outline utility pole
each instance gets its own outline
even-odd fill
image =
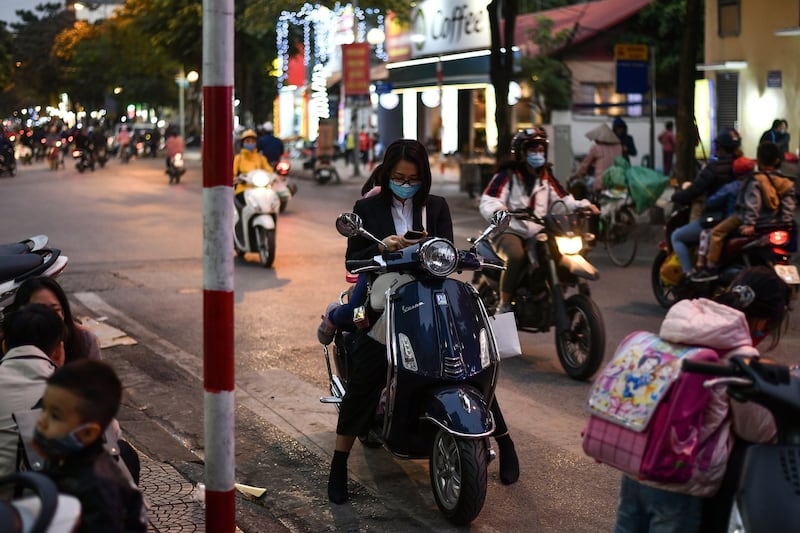
[[[235,529],[235,446],[234,421],[235,413],[233,281],[233,209],[232,166],[234,31],[233,26],[234,0],[203,0],[203,75],[204,141],[202,146],[203,174],[203,329],[204,411],[206,531],[233,533]]]

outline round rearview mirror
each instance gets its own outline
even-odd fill
[[[354,213],[342,213],[337,217],[336,224],[336,228],[340,235],[347,237],[353,237],[358,235],[363,225],[362,219]]]
[[[502,232],[507,228],[510,223],[511,218],[508,212],[503,210],[500,210],[495,212],[492,216],[490,223],[495,226],[494,234],[498,234]]]

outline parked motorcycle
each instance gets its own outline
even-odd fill
[[[489,407],[493,400],[499,368],[499,358],[490,319],[474,288],[469,284],[448,276],[457,271],[504,267],[500,264],[483,260],[475,250],[460,251],[447,239],[431,238],[399,251],[386,253],[367,260],[347,260],[346,265],[349,272],[377,275],[370,298],[371,311],[383,313],[370,334],[386,340],[388,371],[381,413],[376,413],[375,429],[369,433],[390,452],[402,458],[429,458],[430,479],[436,503],[442,513],[455,524],[468,524],[480,513],[486,496],[487,464],[494,454],[488,441],[495,425]],[[337,332],[334,342],[335,374],[326,345],[324,351],[332,396],[320,398],[321,402],[339,406],[348,386],[348,333]],[[364,229],[360,217],[350,212],[338,216],[336,224],[338,232],[346,237],[362,236],[377,242],[382,242]],[[508,215],[499,213],[475,244],[507,225]],[[369,446],[369,440],[362,436],[361,441]],[[386,286],[385,293],[376,288]]]
[[[235,208],[234,217],[234,243],[237,254],[242,257],[249,252],[258,253],[262,264],[267,268],[272,266],[275,256],[277,219],[280,208],[280,199],[273,187],[279,179],[276,175],[259,169],[236,177],[234,181],[244,183],[251,186],[244,191],[244,203],[240,206],[240,200],[234,199]]]
[[[58,249],[45,247],[47,243],[47,236],[40,235],[16,243],[0,244],[0,319],[4,310],[12,303],[17,290],[23,281],[31,277],[43,275],[50,277],[56,277],[63,271],[67,264],[68,260],[67,256],[63,256]]]
[[[185,163],[182,153],[178,153],[168,159],[166,173],[169,175],[169,184],[178,184],[182,175],[186,172]]]
[[[45,475],[37,472],[19,472],[9,475],[0,477],[0,487],[20,490],[25,489],[24,495],[8,501],[0,501],[0,521],[3,533],[56,533],[77,531],[81,515],[81,505],[77,497],[59,493],[55,482]]]
[[[800,523],[800,388],[800,373],[796,366],[791,368],[760,358],[733,356],[727,364],[703,363],[687,360],[683,362],[683,371],[719,377],[705,382],[706,387],[725,386],[729,396],[739,401],[752,401],[768,409],[774,418],[777,429],[777,441],[769,444],[758,444],[750,446],[746,453],[729,530],[738,532],[795,531]]]
[[[588,217],[582,213],[555,214],[561,212],[566,213],[566,205],[559,201],[552,204],[548,214],[543,218],[538,217],[529,209],[511,211],[510,216],[533,221],[544,226],[536,239],[535,249],[529,249],[525,272],[511,303],[518,329],[523,331],[546,332],[555,325],[555,339],[558,358],[566,373],[574,379],[585,380],[594,374],[603,360],[605,345],[605,332],[603,319],[599,308],[591,298],[588,281],[599,279],[599,273],[584,256],[594,241],[594,235],[584,229]],[[487,309],[493,314],[499,302],[500,286],[500,272],[495,269],[474,274],[473,281]],[[483,241],[478,247],[478,254],[502,262],[490,241]],[[568,289],[574,289],[578,292],[566,298]]]
[[[656,299],[662,307],[667,308],[680,299],[688,299],[701,297],[712,298],[728,287],[737,274],[746,267],[764,265],[773,268],[784,281],[795,287],[800,286],[800,277],[797,266],[791,262],[791,253],[795,251],[797,246],[797,231],[794,225],[767,225],[756,227],[756,232],[750,236],[733,235],[728,237],[725,242],[719,266],[719,275],[718,279],[702,282],[694,282],[684,279],[684,275],[671,244],[671,236],[674,231],[689,222],[690,207],[681,205],[672,212],[665,225],[665,239],[658,244],[659,250],[654,259],[651,271],[651,286]]]
[[[95,167],[93,159],[91,154],[88,150],[82,149],[74,149],[72,152],[72,158],[76,160],[75,168],[81,173],[88,169],[93,172]]]

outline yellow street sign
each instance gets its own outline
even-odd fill
[[[648,46],[641,44],[616,44],[614,50],[615,60],[632,61],[648,61]]]

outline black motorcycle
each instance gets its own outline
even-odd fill
[[[488,439],[494,430],[494,421],[489,407],[493,401],[500,361],[490,319],[475,289],[470,284],[448,277],[456,271],[503,268],[502,264],[484,260],[474,250],[460,251],[447,239],[430,238],[402,250],[384,253],[371,259],[346,261],[349,272],[379,276],[373,281],[366,313],[376,318],[369,334],[385,342],[388,368],[384,397],[375,418],[375,429],[359,439],[367,446],[382,445],[399,458],[429,458],[431,484],[439,510],[454,524],[468,524],[480,513],[486,496],[487,464],[494,455]],[[348,345],[353,335],[337,332],[334,343],[335,374],[326,345],[324,349],[332,396],[321,398],[321,402],[339,405],[347,390],[348,374]],[[348,212],[337,219],[337,228],[342,235],[350,237],[358,235],[381,242],[362,228],[361,218]],[[508,217],[502,212],[475,243],[507,225]]]
[[[773,415],[777,429],[777,439],[775,443],[754,445],[747,448],[729,531],[756,532],[796,531],[800,522],[800,373],[796,367],[791,368],[760,358],[735,356],[726,364],[702,363],[688,360],[683,362],[683,371],[720,377],[705,382],[705,387],[726,386],[728,395],[739,401],[752,401],[768,409]]]
[[[554,202],[545,218],[540,218],[529,209],[508,212],[511,216],[536,222],[544,227],[529,249],[525,273],[510,303],[519,330],[533,332],[547,332],[555,325],[555,341],[559,360],[566,373],[574,379],[585,380],[594,374],[603,360],[605,345],[605,331],[602,315],[596,303],[591,299],[588,281],[599,279],[599,273],[584,256],[594,241],[594,235],[586,230],[590,218],[582,213],[555,214],[560,211],[567,212],[564,202]],[[488,270],[475,274],[473,281],[487,309],[493,314],[499,302],[500,271]],[[481,256],[501,261],[491,243],[483,240],[476,249]],[[571,289],[578,291],[567,298],[566,292]]]
[[[169,184],[176,184],[180,183],[181,176],[186,172],[185,163],[182,153],[178,153],[168,159],[166,172],[169,177]]]
[[[76,161],[75,166],[79,173],[83,173],[87,169],[93,172],[95,168],[94,160],[91,152],[87,149],[83,149],[75,148],[72,153],[72,158]]]
[[[651,271],[651,283],[654,296],[662,307],[667,308],[678,300],[703,297],[711,299],[727,288],[739,272],[747,267],[763,265],[774,269],[780,277],[789,284],[796,287],[800,282],[797,266],[791,263],[791,253],[797,249],[797,231],[794,224],[772,224],[757,226],[754,234],[746,236],[735,234],[728,237],[725,241],[719,267],[719,275],[717,279],[701,282],[693,282],[685,277],[676,256],[671,243],[672,233],[689,222],[690,206],[679,206],[672,212],[665,225],[665,239],[658,244],[659,250],[654,259]]]

